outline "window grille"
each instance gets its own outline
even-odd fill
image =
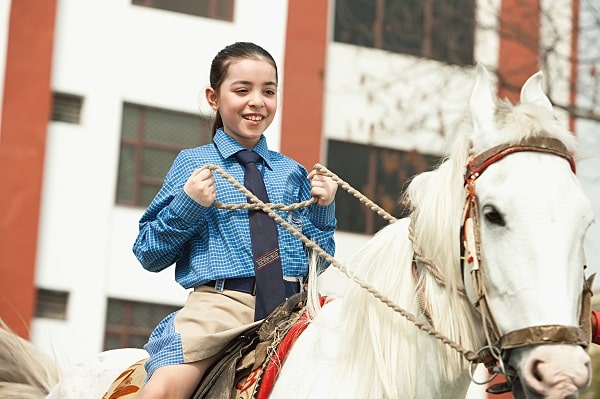
[[[62,320],[66,320],[67,310],[67,306],[69,298],[69,293],[64,291],[60,291],[41,288],[38,288],[36,302],[35,317]]]
[[[180,308],[173,306],[131,301],[113,298],[109,298],[107,308],[105,337],[103,350],[108,350],[127,347],[136,348],[142,348],[153,330],[165,316]]]
[[[121,144],[119,162],[116,201],[119,204],[144,207],[148,206],[161,187],[165,176],[174,160],[180,151],[185,148],[190,148],[209,143],[212,139],[212,133],[209,119],[198,115],[178,112],[135,104],[125,103],[123,109],[121,135]]]
[[[82,97],[74,95],[62,93],[53,93],[53,99],[51,120],[75,124],[80,124],[80,117],[83,100]]]

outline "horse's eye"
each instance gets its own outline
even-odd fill
[[[489,223],[500,226],[505,226],[505,222],[504,219],[501,214],[497,210],[495,207],[487,205],[483,207],[483,213],[485,218]]]

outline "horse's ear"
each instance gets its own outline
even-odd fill
[[[470,98],[470,110],[474,126],[475,132],[479,134],[492,131],[494,124],[494,116],[496,105],[491,93],[489,73],[483,65],[478,64],[476,70],[476,80]]]
[[[526,103],[539,105],[549,111],[553,111],[552,105],[549,99],[544,92],[542,87],[543,77],[543,72],[539,71],[530,77],[523,86],[521,90],[520,97],[521,103]]]

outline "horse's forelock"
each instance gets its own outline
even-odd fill
[[[577,138],[566,128],[566,122],[562,122],[550,111],[535,104],[521,104],[513,106],[505,101],[499,105],[496,115],[497,126],[498,128],[496,134],[490,136],[495,141],[487,143],[487,147],[505,143],[516,144],[525,139],[533,137],[552,137],[561,140],[570,152],[575,152],[577,149]]]

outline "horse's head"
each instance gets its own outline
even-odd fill
[[[589,385],[591,373],[589,357],[585,351],[589,338],[581,327],[590,315],[582,313],[582,293],[585,287],[583,239],[593,218],[591,205],[576,178],[572,156],[575,144],[573,135],[563,128],[553,113],[551,104],[541,87],[542,73],[534,74],[521,89],[521,104],[496,103],[491,96],[488,74],[483,67],[478,67],[478,76],[472,93],[470,105],[473,122],[472,153],[465,177],[468,196],[464,223],[465,251],[464,276],[469,296],[480,309],[488,327],[490,344],[498,348],[498,355],[509,380],[521,382],[512,387],[517,397],[536,398],[574,398]]]

